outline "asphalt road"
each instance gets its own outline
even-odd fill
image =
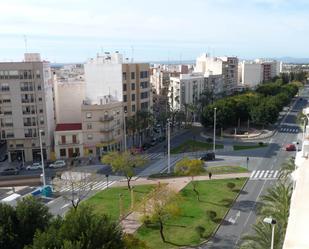
[[[250,179],[245,186],[243,190],[230,210],[222,224],[213,238],[206,244],[199,248],[216,249],[225,249],[238,248],[241,242],[241,237],[246,233],[250,232],[252,224],[254,224],[256,220],[256,210],[260,196],[264,194],[269,187],[277,180],[270,180],[260,179],[258,180]],[[240,151],[238,156],[245,156],[250,155],[250,157],[259,157],[260,159],[258,163],[251,164],[250,160],[250,170],[277,170],[281,168],[282,163],[292,156],[295,156],[295,152],[288,152],[283,149],[283,145],[299,140],[301,134],[288,131],[284,131],[286,127],[293,128],[299,128],[295,121],[297,113],[305,107],[307,103],[309,92],[306,87],[300,96],[304,100],[297,99],[291,111],[286,115],[278,127],[278,131],[272,138],[267,140],[270,144],[267,148],[256,153],[258,151]]]

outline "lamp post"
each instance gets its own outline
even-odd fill
[[[109,175],[108,174],[104,175],[106,176],[106,188],[108,188],[108,179]]]
[[[167,144],[168,142],[167,147],[167,151],[168,149],[167,154],[168,158],[167,156],[168,162],[168,173],[170,173],[170,121],[168,118],[167,123]]]
[[[44,159],[43,153],[42,140],[42,134],[43,130],[39,130],[39,136],[40,144],[41,160],[42,169],[43,177],[43,185],[45,188],[46,184],[45,174]]]
[[[264,218],[263,222],[264,222],[271,225],[272,226],[272,230],[271,243],[271,249],[275,248],[274,247],[274,231],[276,223],[277,223],[276,220],[271,217],[266,217],[268,218]]]
[[[215,106],[214,111],[214,125],[213,138],[214,136],[213,141],[213,151],[215,154],[216,146],[216,109],[217,109]]]
[[[127,149],[127,144],[126,129],[126,115],[127,111],[124,111],[124,117],[123,115],[124,122],[123,120],[124,128],[123,126],[124,132],[124,150],[126,153]]]

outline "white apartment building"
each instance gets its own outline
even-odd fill
[[[56,159],[63,159],[75,157],[84,157],[83,141],[82,124],[80,123],[65,123],[63,124],[57,124],[56,127],[54,135],[55,155]]]
[[[64,123],[81,123],[81,108],[82,104],[85,99],[86,95],[86,86],[83,75],[80,75],[73,78],[66,78],[54,76],[54,94],[55,108],[56,122],[57,124]]]
[[[129,63],[127,58],[125,61],[123,57],[120,53],[116,52],[111,54],[106,52],[104,55],[97,55],[97,57],[89,60],[84,66],[86,85],[86,99],[94,104],[101,104],[100,101],[106,97],[115,101],[123,101],[124,105],[123,106],[127,116],[132,116],[139,110],[146,110],[150,111],[152,106],[151,95],[151,86],[149,82],[149,63]]]
[[[25,60],[22,62],[0,62],[0,122],[1,138],[7,141],[9,161],[21,160],[26,161],[40,160],[39,130],[42,130],[42,135],[43,153],[45,158],[49,159],[53,141],[54,121],[53,96],[52,89],[53,86],[49,62],[41,61],[40,54],[25,54]]]
[[[208,89],[213,91],[214,95],[217,95],[221,93],[224,87],[223,78],[222,80],[222,75],[216,75],[196,73],[190,74],[182,74],[178,77],[170,77],[169,94],[169,102],[172,108],[178,110],[183,109],[185,104],[196,104],[204,90]]]
[[[206,54],[202,55],[196,59],[196,63],[195,72],[206,73],[212,74],[215,75],[222,75],[224,86],[224,91],[228,94],[232,92],[237,86],[238,80],[238,58],[236,57],[211,57]]]

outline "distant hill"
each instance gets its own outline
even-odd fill
[[[281,61],[285,63],[290,63],[305,64],[309,64],[309,58],[302,58],[286,57],[281,57],[279,58],[275,58],[276,60]]]

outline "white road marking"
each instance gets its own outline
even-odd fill
[[[250,178],[254,178],[253,177],[256,172],[256,170],[254,170],[251,175]]]
[[[61,208],[62,209],[63,209],[71,204],[69,203],[64,204]]]
[[[273,176],[273,178],[276,178],[279,171],[278,170],[276,171],[275,172]]]

